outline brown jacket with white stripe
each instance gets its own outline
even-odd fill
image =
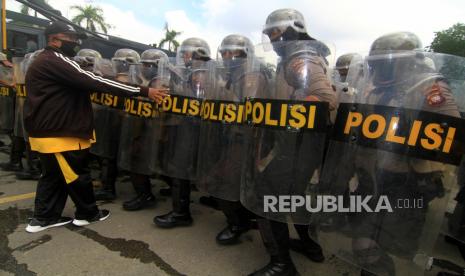
[[[98,76],[88,71],[82,70],[77,63],[65,55],[58,49],[51,47],[47,47],[37,57],[30,66],[27,72],[25,81],[27,94],[24,110],[24,122],[26,130],[31,137],[74,137],[86,139],[91,139],[93,135],[93,119],[90,92],[102,92],[125,96],[148,96],[148,87],[138,87],[124,84]]]

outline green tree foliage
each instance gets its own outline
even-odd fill
[[[438,53],[448,54],[447,56],[443,56],[441,67],[439,70],[448,81],[449,85],[455,96],[456,101],[463,102],[465,101],[463,93],[465,86],[464,78],[465,74],[465,59],[459,58],[457,56],[465,57],[465,24],[458,23],[447,29],[442,31],[436,32],[432,44],[426,49]]]
[[[27,15],[29,15],[29,13],[32,9],[29,7],[23,4],[22,4],[20,9],[20,13]],[[48,4],[48,1],[46,0],[37,0],[36,3],[37,4],[41,6],[45,6],[42,4]],[[38,12],[34,11],[34,16],[37,17],[37,13]]]
[[[458,23],[443,31],[435,32],[435,36],[431,45],[427,48],[433,52],[449,54],[454,55],[461,56],[465,57],[465,24],[461,23]]]
[[[181,33],[174,30],[169,30],[168,25],[166,22],[164,27],[165,33],[165,37],[158,43],[159,48],[164,48],[162,47],[166,44],[164,43],[168,43],[168,50],[171,51],[176,51],[179,45],[179,43],[176,39],[176,37],[180,35]]]
[[[97,31],[97,25],[101,31],[106,34],[108,30],[111,26],[105,22],[102,9],[98,7],[90,6],[92,5],[88,5],[83,7],[81,6],[72,6],[71,8],[79,11],[79,14],[72,18],[72,22],[82,26],[83,23],[85,23],[85,29],[92,31]]]

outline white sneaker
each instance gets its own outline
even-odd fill
[[[71,223],[74,219],[67,217],[62,217],[58,219],[53,221],[41,221],[34,218],[31,219],[31,220],[25,229],[27,232],[32,233],[40,232],[49,228],[61,226]]]
[[[85,226],[90,224],[94,222],[102,221],[106,219],[110,216],[110,211],[105,209],[101,210],[99,210],[98,214],[91,219],[86,219],[88,220],[82,219],[75,219],[71,222],[76,226]]]

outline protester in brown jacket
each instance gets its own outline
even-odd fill
[[[87,38],[85,34],[76,32],[71,25],[60,22],[55,22],[46,28],[45,35],[48,41],[48,45],[30,66],[26,75],[27,98],[24,113],[25,127],[30,136],[31,149],[38,152],[42,167],[42,174],[39,180],[36,194],[34,215],[25,230],[29,232],[38,232],[46,229],[71,223],[78,226],[83,226],[93,222],[102,221],[109,217],[109,210],[99,210],[96,205],[88,165],[88,152],[94,132],[90,92],[103,92],[116,94],[124,96],[146,96],[160,103],[166,95],[166,90],[143,87],[131,86],[98,76],[82,69],[71,57],[75,55],[81,39]],[[61,216],[69,193],[76,206],[75,220]]]

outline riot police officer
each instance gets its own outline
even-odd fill
[[[420,40],[415,34],[407,32],[400,32],[381,36],[374,41],[370,48],[369,61],[370,66],[373,71],[373,90],[366,93],[368,103],[418,109],[460,118],[457,104],[446,80],[428,65],[427,58],[421,53],[414,52],[423,48]],[[425,200],[424,205],[428,206],[431,201],[444,196],[444,189],[443,164],[436,162],[412,158],[408,161],[394,154],[387,153],[383,155],[378,153],[378,157],[383,159],[374,173],[368,169],[368,160],[358,163],[365,172],[369,171],[377,180],[377,186],[392,198],[410,198],[421,197]],[[378,221],[377,225],[397,243],[403,244],[402,250],[385,241],[383,235],[379,235],[377,239],[368,241],[363,233],[354,240],[354,249],[357,253],[367,249],[378,248],[375,255],[365,264],[371,272],[378,273],[386,272],[391,274],[395,274],[395,268],[387,253],[395,254],[401,252],[398,256],[413,258],[420,243],[418,235],[409,236],[406,232],[419,233],[424,226],[425,211],[419,209],[403,212],[399,212],[385,221]],[[408,95],[398,95],[406,87],[411,87]],[[362,183],[360,190],[365,191],[369,183]],[[377,60],[377,56],[387,56],[393,54],[385,59]],[[396,219],[398,226],[391,225]],[[411,215],[415,219],[408,219]]]
[[[13,68],[13,64],[9,61],[6,54],[0,52],[0,66],[1,66],[9,68]],[[9,74],[10,76],[11,77],[7,78],[12,80],[13,75],[10,73],[6,72],[1,74]],[[2,79],[2,83],[5,83],[5,79]],[[8,84],[7,82],[6,84]]]
[[[123,203],[124,210],[131,211],[139,210],[152,205],[155,203],[155,197],[151,190],[150,176],[157,173],[152,163],[157,161],[159,143],[159,136],[161,131],[160,116],[159,112],[154,104],[147,101],[139,102],[143,99],[136,99],[134,103],[127,101],[125,107],[125,115],[123,118],[118,158],[118,167],[130,173],[131,182],[137,194],[134,198]],[[131,76],[133,82],[149,87],[155,87],[160,85],[159,65],[168,64],[168,56],[163,51],[155,49],[150,49],[142,52],[140,63],[133,66]],[[146,110],[152,111],[142,114],[134,112],[131,106],[141,106],[142,104]]]
[[[360,67],[351,67],[349,75],[356,80],[347,79],[357,91],[352,103],[341,104],[337,116],[343,119],[349,110],[365,116],[370,113],[379,115],[384,119],[392,118],[389,129],[393,130],[400,139],[393,143],[401,148],[393,147],[390,134],[374,139],[373,148],[364,142],[367,132],[353,129],[347,133],[352,141],[346,142],[337,142],[335,138],[331,140],[320,183],[330,186],[333,195],[338,194],[368,196],[376,199],[369,204],[374,207],[376,200],[386,196],[393,205],[393,211],[363,212],[348,215],[345,219],[350,227],[351,244],[346,250],[340,241],[346,238],[347,233],[341,233],[342,227],[335,229],[335,234],[330,234],[326,242],[330,247],[335,246],[339,250],[351,252],[350,258],[363,268],[362,275],[396,275],[397,266],[405,265],[414,271],[424,269],[413,264],[424,254],[431,254],[428,249],[433,247],[440,229],[433,229],[435,212],[443,212],[446,201],[444,197],[445,189],[450,181],[456,179],[454,173],[444,178],[445,164],[451,162],[448,158],[436,159],[437,151],[428,156],[428,150],[417,143],[409,142],[410,147],[406,150],[402,148],[401,137],[407,134],[414,122],[437,122],[441,127],[439,134],[459,118],[458,105],[445,77],[436,70],[434,64],[442,66],[441,71],[447,72],[449,68],[444,56],[439,54],[423,52],[421,42],[415,34],[408,32],[399,32],[381,36],[372,43],[369,55]],[[423,203],[413,208],[399,205],[399,201],[412,203],[419,200]],[[347,171],[357,175],[357,180],[352,183],[347,183]],[[340,128],[334,128],[333,137],[337,137],[344,131]],[[403,262],[396,262],[392,255],[400,258]],[[434,201],[435,208],[430,208]],[[351,161],[346,165],[346,159]]]
[[[117,159],[121,126],[124,104],[124,97],[111,96],[111,104],[107,105],[94,105],[95,123],[97,142],[92,145],[90,152],[102,158],[102,188],[94,193],[97,200],[110,200],[115,199],[116,195],[115,184],[118,172],[117,167]],[[130,68],[131,64],[139,63],[141,57],[135,50],[123,48],[116,51],[111,61],[111,67],[113,71],[113,78],[122,83],[130,83]],[[101,68],[95,68],[98,72]]]
[[[347,76],[351,62],[360,62],[361,58],[360,54],[353,53],[349,53],[340,56],[337,60],[334,69],[337,72],[333,72],[335,75],[335,79],[334,83],[336,90],[337,102],[349,102],[354,95],[354,92],[350,85],[346,83]]]
[[[40,175],[40,170],[37,158],[37,153],[31,150],[28,134],[25,129],[24,125],[23,116],[23,110],[26,98],[27,92],[24,85],[18,80],[18,85],[16,97],[15,112],[16,110],[15,123],[15,127],[14,132],[16,137],[22,137],[25,143],[24,151],[26,159],[26,166],[21,170],[15,173],[16,178],[24,180],[35,180],[39,179]],[[26,57],[21,64],[21,70],[23,74],[19,79],[23,79],[29,67],[32,63],[42,51],[42,49],[34,52],[29,55],[27,59]]]
[[[294,224],[300,240],[290,239],[288,226],[284,217],[280,214],[272,214],[264,211],[263,199],[265,195],[303,194],[312,176],[322,162],[324,143],[324,134],[308,134],[282,130],[271,131],[258,129],[261,134],[254,144],[248,171],[244,179],[241,200],[244,206],[262,217],[258,222],[260,232],[265,246],[271,257],[269,264],[250,275],[296,275],[297,271],[290,257],[289,248],[301,253],[311,260],[317,262],[323,261],[324,257],[320,246],[310,238],[308,225]],[[326,58],[330,53],[329,47],[309,36],[306,29],[304,19],[301,13],[292,9],[281,9],[273,12],[267,17],[263,32],[273,48],[276,62],[276,74],[274,82],[274,89],[266,89],[275,95],[263,95],[272,99],[327,102],[332,110],[335,105],[335,96],[326,74]],[[308,214],[304,214],[299,220],[296,215],[297,223],[308,224]]]
[[[102,58],[101,54],[97,51],[92,49],[83,49],[79,50],[74,58],[74,59],[81,67],[82,68],[89,71],[92,71],[94,67],[95,61],[96,59],[100,59]]]
[[[339,56],[338,58],[334,69],[337,70],[339,77],[340,82],[345,82],[346,80],[349,68],[350,65],[355,56],[359,55],[355,53],[349,53]]]
[[[361,56],[355,53],[348,53],[338,57],[337,61],[332,73],[332,86],[336,93],[336,100],[338,104],[342,102],[351,102],[355,95],[355,91],[353,87],[354,84],[350,84],[346,82],[348,72],[352,62],[354,67],[356,63],[360,64]],[[331,111],[331,121],[334,122],[336,115],[336,110]]]
[[[1,106],[0,111],[0,128],[1,132],[7,134],[11,134],[13,128],[14,104],[13,99],[15,82],[14,84],[14,74],[13,67],[12,63],[8,60],[6,55],[4,53],[0,53],[0,86],[3,87],[0,96],[0,104]]]
[[[13,97],[11,107],[12,105],[13,111],[12,109],[13,114],[9,113],[12,117],[9,119],[5,117],[5,121],[11,121],[11,146],[9,160],[8,162],[2,163],[0,165],[0,169],[7,171],[13,171],[15,172],[23,170],[22,157],[24,153],[25,147],[25,142],[23,138],[16,135],[15,129],[17,129],[16,122],[17,124],[16,115],[17,113],[15,109],[16,95],[16,87],[12,87],[14,93],[11,96]],[[24,72],[22,68],[23,61],[32,54],[27,54],[25,58],[19,57],[13,57],[13,63],[10,65],[5,55],[1,57],[6,59],[2,61],[2,65],[8,68],[11,65],[13,68],[13,73],[16,84],[14,85],[24,85]]]
[[[168,228],[191,225],[193,221],[190,212],[190,199],[191,181],[195,180],[196,174],[200,116],[189,116],[186,114],[176,114],[165,114],[163,121],[163,132],[160,140],[162,149],[160,165],[161,173],[172,178],[172,190],[173,210],[166,214],[154,217],[154,222],[158,227]],[[205,40],[198,38],[188,38],[181,43],[176,58],[176,67],[172,69],[170,84],[171,96],[186,97],[197,100],[202,99],[206,88],[206,82],[210,57],[210,48]]]
[[[101,54],[97,51],[92,49],[85,48],[80,50],[79,50],[76,55],[73,59],[79,64],[81,68],[87,71],[93,72],[94,71],[94,67],[96,60],[101,60],[102,58]],[[91,153],[90,156],[91,160],[94,160],[98,162],[99,174],[100,172],[99,178],[102,179],[102,161],[100,157],[96,155]],[[98,112],[94,112],[94,122],[98,121],[96,118],[98,114]],[[98,107],[95,107],[95,103],[92,103],[93,107],[98,109]],[[91,99],[93,98],[91,95]]]
[[[0,53],[0,85],[1,89],[0,98],[0,131],[4,134],[11,135],[13,129],[14,117],[14,86],[15,86],[13,65],[7,58],[7,57],[4,53]],[[4,143],[0,141],[0,146],[4,146]]]
[[[224,121],[218,122],[205,119],[201,122],[199,145],[197,188],[215,197],[221,210],[227,218],[227,226],[216,237],[217,243],[227,245],[237,243],[241,234],[249,230],[251,224],[250,219],[254,217],[252,213],[242,206],[240,202],[240,183],[241,169],[245,156],[241,148],[245,142],[243,126],[231,124]],[[241,35],[233,34],[225,37],[218,49],[218,64],[212,72],[212,89],[206,91],[204,103],[229,104],[241,105],[249,92],[252,96],[258,93],[252,87],[257,90],[264,89],[266,78],[259,70],[252,70],[248,57],[253,60],[254,46],[248,38]],[[245,87],[249,87],[246,91]]]

